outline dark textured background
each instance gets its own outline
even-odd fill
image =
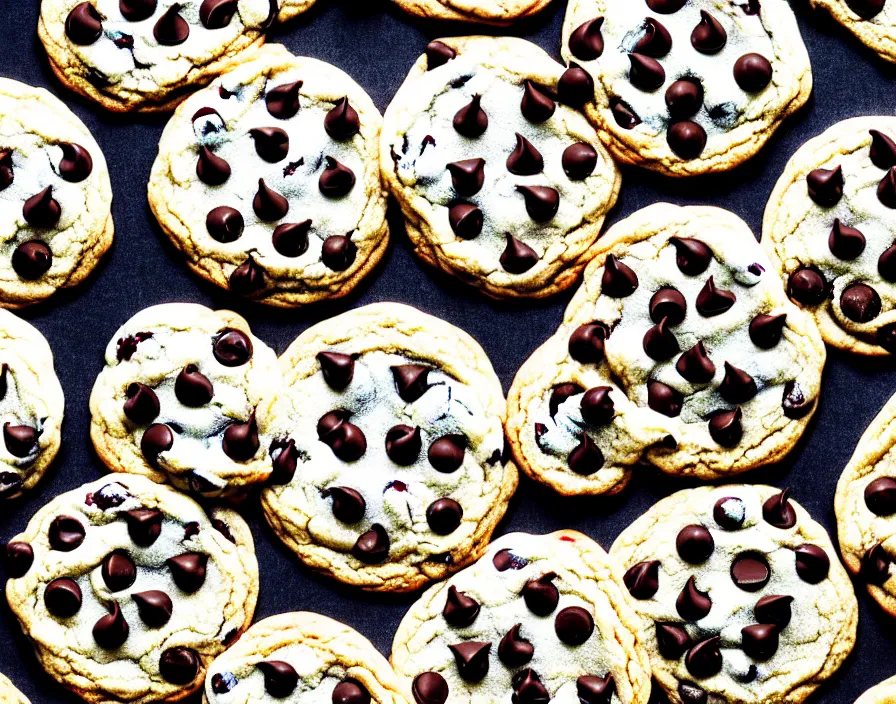
[[[63,90],[52,75],[36,33],[39,0],[0,0],[0,74],[56,92],[86,123],[107,155],[115,197],[113,211],[117,233],[112,250],[85,286],[22,313],[50,340],[67,401],[61,453],[54,466],[31,495],[0,510],[0,542],[19,532],[40,504],[105,472],[88,439],[88,396],[101,366],[103,349],[119,325],[144,307],[165,302],[187,301],[234,309],[248,318],[255,333],[281,353],[302,330],[324,317],[368,302],[396,300],[413,305],[465,329],[485,347],[506,389],[523,360],[556,329],[571,292],[545,302],[496,304],[444,277],[436,277],[413,257],[393,207],[393,242],[381,266],[353,296],[334,305],[295,311],[275,310],[243,302],[189,274],[157,227],[147,205],[145,187],[166,116],[121,116],[109,114]],[[677,181],[625,168],[621,196],[611,222],[655,201],[717,205],[735,211],[758,233],[765,202],[788,158],[804,141],[841,119],[859,115],[894,114],[896,68],[884,63],[823,14],[811,11],[806,0],[792,0],[813,64],[815,91],[807,106],[781,128],[761,153],[744,166],[727,174]],[[353,75],[383,111],[427,41],[444,34],[466,34],[475,28],[422,22],[406,16],[387,0],[319,0],[317,7],[289,25],[275,29],[271,41],[283,42],[291,51],[329,61]],[[837,479],[862,431],[891,394],[896,380],[893,362],[856,358],[830,351],[820,408],[800,445],[783,464],[748,474],[744,480],[793,487],[797,499],[834,534],[833,495]],[[268,529],[254,504],[246,509],[256,540],[262,581],[257,618],[291,610],[314,609],[352,625],[388,656],[394,631],[414,596],[368,596],[322,579],[305,569]],[[562,499],[524,479],[499,531],[549,532],[566,526],[583,531],[608,548],[620,530],[659,498],[687,485],[646,469],[635,476],[630,489],[615,499]],[[811,701],[848,704],[870,686],[896,672],[896,635],[893,626],[861,588],[859,636],[855,653]],[[78,702],[42,672],[5,601],[0,609],[0,667],[33,702]],[[510,30],[539,44],[557,58],[565,0],[556,0],[543,15]]]

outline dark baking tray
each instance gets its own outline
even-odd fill
[[[112,115],[66,91],[55,81],[36,33],[40,0],[0,0],[0,75],[48,88],[62,98],[87,124],[106,154],[114,192],[115,245],[86,285],[21,313],[41,330],[52,346],[67,401],[62,450],[54,466],[32,494],[0,510],[0,539],[4,542],[23,529],[33,512],[50,499],[106,472],[90,444],[88,398],[108,341],[121,324],[140,309],[163,302],[188,301],[238,311],[249,320],[255,333],[280,352],[308,325],[346,309],[376,301],[401,301],[440,317],[470,332],[485,348],[506,389],[525,358],[557,328],[571,291],[546,301],[511,304],[492,302],[447,277],[434,275],[411,254],[396,208],[392,208],[392,244],[381,265],[350,299],[300,310],[282,311],[247,303],[190,275],[157,226],[146,203],[146,185],[166,116]],[[746,220],[758,237],[765,202],[790,155],[803,143],[837,121],[857,115],[896,114],[896,69],[880,60],[821,12],[812,12],[806,0],[792,0],[813,64],[815,88],[808,105],[784,125],[755,159],[727,174],[676,181],[634,169],[624,169],[621,197],[611,222],[655,201],[707,204],[728,208]],[[293,52],[331,62],[354,76],[383,111],[427,41],[441,35],[489,32],[481,27],[425,22],[406,16],[388,0],[319,0],[317,6],[298,20],[274,30],[269,40],[285,44]],[[742,476],[742,480],[794,487],[796,498],[834,535],[833,496],[837,480],[861,433],[896,387],[894,361],[861,359],[830,350],[820,407],[802,442],[784,463]],[[267,528],[255,504],[244,510],[254,530],[262,584],[256,618],[293,610],[314,609],[354,626],[388,656],[394,631],[415,596],[367,595],[319,577],[303,567]],[[618,498],[561,499],[524,479],[498,532],[521,530],[539,533],[564,528],[581,530],[608,548],[620,531],[658,499],[690,484],[644,469]],[[849,704],[867,688],[896,672],[896,634],[894,624],[857,585],[861,611],[856,651],[810,701]],[[8,644],[0,650],[0,669],[34,702],[80,702],[42,672],[5,601],[0,609],[0,635]],[[545,13],[508,31],[532,40],[557,58],[565,0],[556,0]]]

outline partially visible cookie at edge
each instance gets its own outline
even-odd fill
[[[853,34],[864,44],[886,61],[896,62],[896,7],[892,1],[882,0],[809,0],[813,8],[823,8],[839,23]]]
[[[896,701],[896,677],[892,677],[881,682],[865,692],[856,700],[854,704],[894,704]]]
[[[0,674],[0,704],[30,704],[30,702],[13,684],[5,675]]]
[[[502,26],[509,25],[516,21],[534,16],[550,4],[551,0],[394,0],[404,11],[420,17],[441,20],[457,21]]]

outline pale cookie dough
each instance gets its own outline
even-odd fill
[[[114,230],[111,212],[112,193],[104,155],[88,129],[64,104],[47,91],[0,77],[0,307],[18,308],[44,300],[60,289],[77,285],[87,277],[111,245]]]
[[[770,196],[763,221],[763,245],[784,280],[791,298],[815,317],[824,340],[832,346],[868,356],[882,356],[896,353],[896,213],[896,123],[896,117],[857,117],[838,123],[802,146],[792,157]]]
[[[624,579],[639,613],[648,622],[647,639],[654,675],[674,704],[799,704],[838,669],[855,645],[858,611],[852,585],[825,530],[783,492],[769,486],[729,485],[684,490],[660,501],[620,534],[610,552],[627,570]]]
[[[305,704],[321,704],[333,702],[337,704],[408,704],[400,692],[400,684],[390,665],[368,640],[348,626],[322,615],[309,612],[295,612],[270,617],[253,625],[235,646],[219,657],[210,665],[205,684],[204,704],[249,704],[287,701]]]
[[[812,8],[825,8],[833,18],[857,37],[860,41],[889,62],[896,62],[896,6],[892,1],[882,0],[809,0]]]
[[[518,20],[534,16],[550,4],[551,0],[393,0],[406,12],[422,17],[442,20],[461,21],[501,26],[509,25]]]
[[[582,71],[567,71],[537,46],[517,38],[469,37],[433,41],[418,60],[385,113],[380,158],[386,183],[401,205],[416,254],[427,263],[483,290],[487,295],[506,298],[547,296],[571,286],[591,257],[605,217],[616,201],[621,176],[589,122],[570,104],[580,104]]]
[[[30,704],[30,701],[22,693],[18,691],[9,679],[0,673],[0,704]]]
[[[786,0],[570,0],[563,29],[562,55],[566,60],[585,69],[594,79],[594,101],[585,106],[587,116],[601,128],[601,136],[616,159],[674,176],[687,176],[731,169],[753,156],[771,136],[783,120],[807,102],[812,86],[810,62],[793,13]]]
[[[63,391],[55,372],[52,352],[46,340],[36,328],[8,311],[0,310],[0,424],[2,436],[0,443],[0,499],[12,498],[35,486],[54,459],[60,447],[64,405]]]
[[[112,111],[170,111],[194,89],[242,62],[252,51],[264,43],[266,32],[273,22],[292,18],[310,8],[313,0],[71,0],[42,0],[38,32],[49,57],[51,68],[63,84]]]
[[[346,295],[376,266],[387,248],[386,195],[380,178],[379,157],[380,114],[364,90],[341,70],[315,59],[295,57],[280,45],[270,45],[187,100],[177,110],[164,131],[149,182],[149,202],[160,225],[196,274],[230,291],[270,305],[294,306]]]
[[[502,703],[531,704],[550,701],[559,704],[646,704],[650,695],[650,664],[644,644],[644,626],[622,584],[619,566],[590,537],[565,529],[548,535],[513,533],[496,540],[478,562],[423,594],[401,622],[393,643],[392,662],[410,700],[420,704]]]
[[[238,495],[251,485],[266,481],[273,471],[272,446],[278,439],[275,429],[277,401],[282,381],[274,351],[252,334],[247,321],[231,311],[213,311],[196,304],[177,303],[152,306],[135,315],[117,331],[105,350],[106,365],[97,378],[90,397],[91,437],[101,459],[112,471],[137,473],[209,497]]]
[[[207,666],[250,626],[258,594],[258,570],[251,533],[242,518],[230,509],[213,509],[207,514],[198,503],[169,488],[137,475],[111,475],[59,496],[37,512],[24,531],[6,545],[7,600],[47,673],[88,702],[99,704],[170,702],[183,700],[202,686]]]
[[[310,567],[345,583],[376,591],[411,591],[464,567],[481,556],[517,485],[517,471],[504,450],[503,422],[505,403],[501,386],[482,347],[460,329],[398,302],[365,306],[316,324],[299,336],[279,359],[285,382],[284,409],[278,419],[290,439],[277,445],[270,485],[261,494],[263,513],[277,535]]]
[[[507,436],[519,465],[526,473],[563,494],[612,494],[622,490],[637,465],[645,461],[670,474],[714,480],[781,460],[800,438],[816,408],[826,351],[812,319],[789,301],[773,268],[743,220],[719,208],[654,204],[616,224],[599,240],[597,252],[557,331],[519,370],[508,395]]]
[[[891,677],[868,690],[856,700],[855,704],[896,704],[896,677]]]

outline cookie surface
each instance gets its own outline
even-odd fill
[[[594,101],[586,104],[586,115],[602,129],[601,135],[616,159],[671,175],[683,176],[728,170],[750,158],[762,147],[784,118],[803,106],[811,92],[812,78],[809,59],[794,16],[785,0],[570,0],[564,24],[562,51],[564,59],[585,69],[593,77]]]
[[[675,704],[701,704],[724,701],[731,704],[800,703],[839,668],[855,644],[858,610],[852,585],[825,530],[784,492],[769,486],[729,485],[684,490],[660,501],[620,534],[610,552],[627,570],[623,579],[634,599],[635,607],[647,622],[647,646],[651,654],[653,674]]]
[[[716,479],[781,459],[799,439],[815,409],[826,349],[811,318],[790,302],[762,250],[742,219],[718,208],[654,204],[613,226],[604,236],[558,331],[521,366],[508,395],[507,435],[520,468],[563,494],[617,493],[626,485],[635,466],[643,460],[671,474]]]
[[[266,31],[275,20],[291,18],[309,8],[315,0],[212,0],[48,0],[42,0],[38,31],[55,74],[69,88],[92,99],[111,111],[163,111],[173,109],[187,93],[241,62],[251,51],[264,43]]]
[[[577,532],[566,530],[546,535],[510,534],[497,539],[478,562],[423,594],[405,616],[394,638],[392,662],[410,700],[422,704],[458,704],[464,702],[543,702],[619,704],[645,704],[650,696],[650,666],[642,638],[643,625],[622,585],[619,567],[593,540]]]
[[[387,248],[386,196],[381,183],[378,157],[381,116],[363,89],[342,71],[315,59],[295,57],[280,45],[269,45],[181,105],[165,129],[149,182],[149,201],[157,220],[196,274],[232,292],[270,305],[294,306],[347,295],[375,266]]]
[[[0,77],[0,202],[3,214],[0,218],[0,235],[3,245],[0,255],[0,306],[18,308],[43,300],[58,290],[79,284],[93,269],[111,245],[114,229],[111,213],[112,192],[104,156],[86,126],[60,101],[47,91]]]
[[[275,354],[264,342],[253,336],[246,320],[229,311],[214,311],[195,304],[178,303],[153,306],[138,313],[120,328],[106,348],[104,369],[100,372],[91,394],[91,438],[101,459],[114,471],[141,474],[205,496],[231,496],[269,478],[273,468],[269,449],[274,437],[275,408],[281,381]]]
[[[0,704],[30,704],[30,702],[22,693],[18,691],[9,679],[0,673]]]
[[[507,25],[517,20],[533,16],[550,4],[551,0],[393,0],[405,11],[418,16],[443,20],[462,21],[495,25]]]
[[[894,704],[896,701],[896,677],[891,677],[868,690],[856,700],[855,704]]]
[[[889,62],[896,62],[896,8],[892,1],[882,0],[809,0],[812,8],[824,8],[838,22],[851,32],[863,43]]]
[[[289,438],[274,455],[275,472],[261,496],[265,516],[277,535],[310,567],[338,580],[370,590],[408,591],[461,568],[481,556],[517,485],[517,470],[503,452],[504,397],[498,380],[482,348],[462,330],[397,302],[368,305],[316,324],[299,336],[279,359],[286,386],[283,427]]]
[[[204,703],[209,704],[251,704],[255,702],[280,702],[287,697],[290,701],[335,702],[350,704],[408,704],[400,692],[399,682],[390,665],[368,640],[348,626],[322,615],[309,612],[294,612],[270,617],[253,625],[236,645],[217,658],[210,666],[204,689]]]
[[[0,446],[0,499],[13,498],[36,485],[54,459],[60,447],[64,405],[63,391],[55,371],[52,351],[43,335],[29,323],[4,310],[0,310],[0,424],[2,428],[2,442]]]
[[[770,197],[763,221],[763,244],[784,279],[790,298],[814,316],[827,344],[863,355],[879,356],[896,353],[896,249],[892,232],[896,222],[896,118],[883,116],[854,118],[838,123],[802,146],[790,160]]]
[[[23,533],[13,538],[6,547],[7,599],[45,671],[90,703],[180,701],[201,687],[208,664],[249,626],[258,594],[258,573],[251,533],[241,517],[229,509],[214,509],[208,515],[197,503],[173,490],[136,475],[107,476],[55,498],[36,513]]]
[[[399,201],[416,254],[426,262],[496,297],[543,297],[571,286],[590,257],[607,211],[615,204],[620,184],[620,173],[585,117],[567,103],[580,104],[572,75],[534,44],[515,38],[465,37],[431,42],[385,113],[380,159],[386,184]]]

